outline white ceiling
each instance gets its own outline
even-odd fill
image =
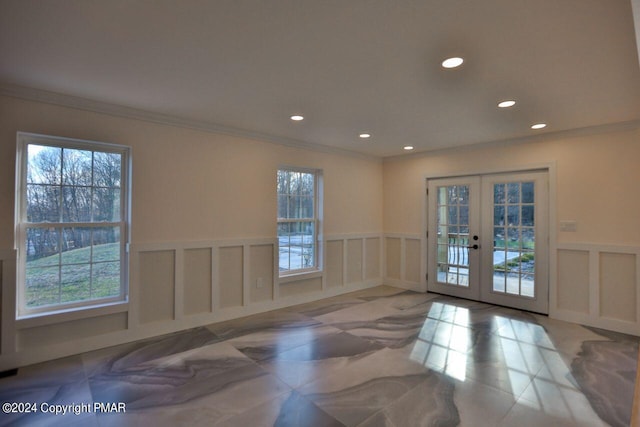
[[[640,120],[640,69],[630,0],[207,0],[0,0],[0,84],[34,88],[147,111],[191,121],[303,144],[319,144],[383,157],[403,154],[402,146],[411,145],[420,151],[525,137],[536,134]],[[461,69],[443,70],[440,64],[444,58],[456,55],[466,58]],[[510,110],[497,109],[496,102],[511,97],[519,103]],[[531,131],[530,124],[541,121],[549,124],[543,131]],[[302,123],[288,120],[293,113],[306,116]],[[367,142],[357,137],[365,130],[373,135]]]

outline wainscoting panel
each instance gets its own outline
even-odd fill
[[[421,259],[423,255],[420,250],[421,246],[421,242],[419,238],[405,238],[405,251],[404,249],[405,257],[405,281],[413,285],[419,285],[421,280]]]
[[[115,332],[123,331],[127,329],[127,316],[125,312],[87,318],[80,321],[71,321],[20,329],[17,338],[17,350],[23,352],[35,349],[68,343],[72,343],[79,339],[108,334]]]
[[[557,286],[557,308],[584,314],[589,314],[589,283],[590,259],[588,251],[580,250],[558,250],[557,257],[557,264],[558,268],[557,281],[562,286]]]
[[[363,281],[363,239],[347,239],[347,279],[346,283],[349,284]]]
[[[372,234],[356,235],[348,234],[346,235],[336,235],[328,236],[326,242],[325,261],[325,275],[326,289],[337,288],[344,286],[350,287],[375,286],[374,283],[382,284],[383,249],[381,245],[382,236],[378,234]]]
[[[325,257],[326,275],[327,288],[338,288],[344,285],[344,240],[333,240],[326,242],[326,253]]]
[[[364,280],[374,280],[381,277],[381,262],[380,264],[382,247],[380,243],[381,239],[378,237],[365,238],[364,257],[364,264],[365,268],[364,275]]]
[[[237,307],[244,305],[244,269],[243,265],[244,251],[244,246],[231,246],[227,247],[220,247],[218,250],[218,267],[219,305],[222,308]]]
[[[175,275],[175,266],[176,250],[160,250],[156,251],[141,252],[139,255],[139,277],[142,279],[139,286],[140,292],[140,300],[146,303],[139,306],[139,321],[141,324],[159,321],[173,320],[175,317],[175,311],[176,301],[175,294],[176,290]]]
[[[600,263],[599,268],[600,272],[599,277],[600,309],[599,315],[608,318],[616,319],[629,322],[637,322],[637,275],[636,268],[637,258],[636,254],[602,252],[598,255]]]
[[[274,246],[269,244],[255,245],[250,246],[250,274],[249,278],[250,290],[250,302],[253,303],[273,300],[274,272]]]
[[[402,273],[401,275],[402,267],[402,237],[393,237],[385,236],[385,280],[390,281],[397,282],[401,281]]]
[[[640,336],[640,247],[588,244],[558,244],[557,249],[557,260],[556,275],[552,274],[552,289],[556,289],[556,294],[552,294],[550,316],[556,318],[592,326]]]
[[[385,234],[385,248],[384,252],[385,266],[385,283],[390,285],[421,292],[426,291],[426,254],[424,254],[422,249],[423,245],[422,239],[418,235],[392,234]]]
[[[189,315],[212,312],[212,275],[213,271],[212,252],[213,248],[184,249],[184,314]]]

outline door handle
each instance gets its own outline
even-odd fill
[[[475,244],[471,246],[467,246],[468,249],[473,249],[475,250],[479,249],[479,245],[477,244]]]

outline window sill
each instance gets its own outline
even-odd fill
[[[279,276],[279,284],[284,284],[310,279],[321,277],[323,276],[323,270],[312,270],[314,271],[309,271],[297,273],[293,273],[285,275]]]
[[[128,301],[117,301],[108,303],[62,310],[30,314],[18,317],[16,320],[16,325],[17,329],[25,329],[83,319],[118,313],[126,312],[130,309]]]

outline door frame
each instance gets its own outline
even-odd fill
[[[429,224],[428,180],[445,179],[462,177],[517,173],[546,172],[548,179],[548,202],[547,206],[548,212],[548,283],[548,315],[556,318],[557,296],[557,197],[556,191],[557,187],[557,165],[555,161],[548,162],[519,165],[511,167],[489,168],[466,170],[457,170],[445,172],[427,173],[422,175],[422,215],[421,248],[423,255],[421,259],[421,291],[428,292],[427,274],[428,270],[429,246],[427,237]]]

